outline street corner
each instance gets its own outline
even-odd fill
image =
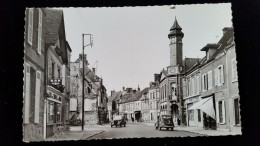
[[[95,136],[104,132],[106,131],[104,130],[94,130],[96,131],[92,130],[94,131],[88,131],[84,133],[82,138],[80,139],[83,140],[87,140]]]

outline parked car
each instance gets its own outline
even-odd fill
[[[126,127],[126,121],[124,117],[125,116],[118,115],[114,117],[111,123],[111,127],[116,126],[117,127],[118,126],[122,127],[122,126]]]
[[[157,129],[162,130],[160,129],[165,128],[167,130],[171,129],[172,131],[174,130],[174,126],[173,119],[171,115],[160,115],[159,117],[158,115],[157,122],[155,124],[156,131]]]

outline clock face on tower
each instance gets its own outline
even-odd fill
[[[168,69],[168,73],[170,74],[174,74],[178,73],[178,68],[176,67],[172,67]]]
[[[170,73],[175,73],[176,71],[176,69],[175,68],[171,68],[170,71]]]

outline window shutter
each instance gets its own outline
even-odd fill
[[[222,107],[223,117],[223,123],[227,122],[226,121],[226,114],[225,105],[225,101],[223,99],[222,103]]]
[[[32,45],[33,33],[33,8],[29,8],[28,23],[28,37],[27,40],[28,38],[28,43]]]
[[[212,73],[211,69],[208,73],[208,89],[211,89],[212,87]]]
[[[38,29],[38,53],[41,54],[42,46],[42,42],[41,44],[42,40],[42,12],[39,8],[39,14]]]
[[[202,75],[202,90],[205,90],[204,85],[204,75]]]
[[[29,123],[29,115],[30,99],[30,65],[28,64],[26,64],[26,67],[25,71],[26,69],[25,76],[26,74],[25,81],[25,97],[24,101],[25,99],[24,104],[24,123]]]
[[[198,92],[197,93],[199,94],[201,88],[200,85],[201,87],[200,81],[200,77],[201,76],[197,75],[197,84]]]
[[[218,69],[216,67],[214,73],[215,79],[214,77],[215,82],[215,86],[219,85],[218,84]]]
[[[221,74],[220,72],[221,78],[221,83],[224,84],[224,67],[225,66],[221,65],[221,71],[220,69]]]
[[[208,88],[208,74],[205,74],[205,85],[207,91]]]
[[[36,82],[35,97],[35,118],[34,116],[35,120],[34,118],[35,123],[39,123],[39,113],[40,99],[40,93],[41,79],[41,72],[37,71],[36,74]]]
[[[219,122],[219,105],[217,101],[216,103],[216,115],[217,125]]]

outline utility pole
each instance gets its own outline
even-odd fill
[[[85,79],[84,70],[84,60],[85,62],[84,57],[84,48],[87,46],[91,45],[92,48],[93,43],[92,39],[92,35],[90,34],[82,34],[82,70],[83,68],[82,73],[82,132],[84,129],[84,103],[85,99],[84,90],[84,77]],[[85,46],[84,43],[84,37],[85,35],[89,35],[90,37],[90,44],[89,44]]]

